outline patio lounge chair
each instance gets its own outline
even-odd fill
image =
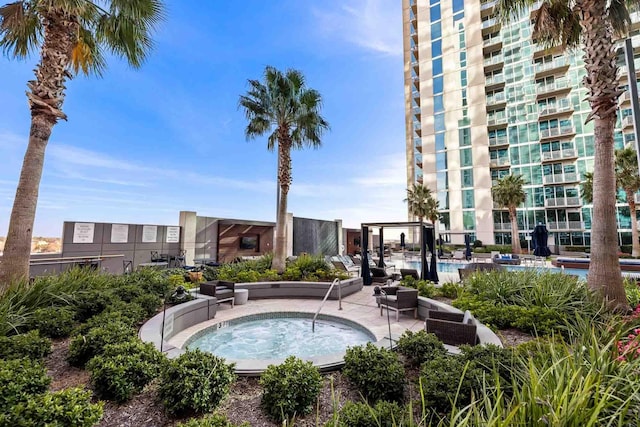
[[[230,282],[218,280],[204,282],[200,284],[200,293],[204,295],[212,296],[216,297],[218,303],[223,302],[231,302],[232,309],[234,307],[235,299],[235,282]]]
[[[402,278],[406,277],[407,276],[413,277],[414,279],[419,280],[419,274],[417,270],[413,269],[401,269],[400,272]]]
[[[479,263],[471,263],[467,264],[464,268],[460,268],[458,269],[460,280],[463,281],[468,277],[475,273],[479,271],[486,271],[501,270],[505,268],[498,264],[481,262]]]
[[[514,265],[519,265],[521,264],[521,260],[518,254],[506,254],[504,255],[494,255],[493,262],[497,264]]]
[[[469,311],[462,313],[456,313],[434,310],[428,310],[425,322],[425,329],[427,333],[433,333],[437,337],[445,344],[458,346],[464,344],[475,345],[477,342],[477,326],[475,320]]]
[[[393,280],[393,276],[387,275],[385,269],[377,267],[371,267],[370,270],[373,282],[386,284],[388,280]]]
[[[380,288],[386,293],[379,296],[380,315],[383,315],[383,308],[396,311],[396,321],[399,321],[399,313],[402,311],[414,311],[414,318],[417,318],[418,296],[418,290],[412,288],[401,286],[386,286]]]
[[[353,273],[358,274],[361,268],[352,263],[350,259],[348,264],[342,257],[338,256],[334,256],[330,258],[331,264],[337,269],[351,274]]]
[[[465,254],[464,251],[458,250],[454,252],[451,258],[451,260],[456,261],[466,261],[467,259]]]

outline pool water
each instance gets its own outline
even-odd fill
[[[188,343],[187,347],[210,352],[224,358],[233,360],[252,359],[281,359],[291,355],[301,358],[310,358],[344,351],[349,347],[363,344],[373,341],[374,337],[363,329],[356,328],[340,322],[325,320],[316,320],[315,332],[312,332],[312,320],[308,318],[268,318],[270,319],[247,320],[240,323],[211,329],[203,335]]]

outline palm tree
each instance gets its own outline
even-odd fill
[[[439,216],[439,202],[434,197],[430,189],[423,185],[416,184],[411,188],[407,189],[407,198],[403,201],[408,203],[408,209],[411,214],[419,218],[420,226],[420,239],[422,239],[422,225],[425,217],[433,223],[435,230],[435,224]]]
[[[120,0],[104,0],[97,2],[86,0],[20,0],[0,7],[0,46],[9,58],[24,59],[40,48],[40,61],[35,70],[35,79],[29,82],[27,96],[31,114],[31,126],[27,150],[24,158],[11,216],[0,272],[0,284],[7,285],[10,281],[27,278],[29,274],[29,260],[33,226],[46,147],[54,125],[61,119],[68,119],[62,110],[65,93],[65,81],[80,73],[101,75],[106,66],[105,51],[118,57],[125,58],[132,67],[138,68],[145,59],[152,45],[150,37],[155,26],[163,18],[163,4],[161,0],[139,0],[132,2]]]
[[[617,186],[624,191],[626,198],[626,202],[629,206],[631,222],[632,238],[632,255],[636,257],[640,256],[640,242],[638,239],[638,224],[636,214],[636,208],[635,195],[640,189],[640,177],[638,169],[638,162],[635,149],[629,147],[615,151],[615,171]]]
[[[291,182],[291,149],[303,149],[306,145],[315,148],[321,147],[321,135],[329,129],[329,123],[321,116],[322,98],[318,91],[307,88],[303,74],[299,71],[290,69],[284,73],[268,65],[264,72],[264,81],[249,80],[250,91],[240,97],[239,104],[244,110],[248,123],[245,132],[247,139],[252,139],[270,132],[267,142],[267,148],[272,152],[278,146],[278,183],[280,191],[276,228],[276,239],[272,267],[280,273],[284,272],[286,257],[286,225],[287,197]]]
[[[619,201],[624,201],[629,205],[631,221],[632,237],[632,256],[640,256],[640,243],[638,240],[639,233],[636,212],[635,194],[640,190],[640,178],[635,150],[630,147],[615,151],[615,174],[617,187],[622,189],[625,194],[625,199]],[[584,174],[584,180],[581,186],[581,197],[588,203],[593,203],[593,173],[588,172]]]
[[[517,221],[516,208],[525,201],[526,195],[523,189],[524,181],[522,175],[517,175],[509,174],[498,180],[497,184],[492,189],[492,195],[494,202],[500,206],[508,209],[511,224],[512,246],[512,252],[515,254],[521,254],[521,249]]]
[[[616,37],[626,34],[630,23],[629,8],[638,4],[634,1],[567,0],[542,0],[534,16],[535,23],[533,37],[544,46],[561,46],[569,50],[582,46],[586,75],[582,82],[588,91],[588,99],[591,109],[586,121],[594,120],[595,159],[594,164],[593,206],[591,259],[587,281],[589,288],[600,292],[612,308],[628,309],[617,252],[617,231],[614,199],[610,195],[616,192],[614,169],[614,130],[616,119],[618,98],[621,92],[618,88],[615,42]],[[496,6],[500,20],[507,20],[528,12],[539,0],[498,0]]]

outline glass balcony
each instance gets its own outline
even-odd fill
[[[581,205],[581,201],[579,197],[567,197],[563,198],[549,198],[545,200],[545,208],[568,207],[573,207]]]
[[[624,129],[628,128],[632,128],[634,125],[633,115],[628,115],[622,119],[622,128]]]
[[[536,88],[536,92],[538,95],[548,93],[570,89],[569,82],[566,80],[559,80],[561,81],[556,81],[552,83],[538,84]]]
[[[503,42],[502,36],[498,34],[498,35],[484,37],[483,40],[483,47],[487,48],[486,47],[501,43]]]
[[[496,146],[507,145],[509,144],[508,137],[506,136],[500,136],[496,137],[489,137],[489,146]]]
[[[569,66],[569,62],[567,58],[563,57],[557,57],[551,61],[539,62],[535,63],[535,71],[536,75],[558,69],[567,68],[567,70]]]
[[[565,98],[555,103],[544,105],[539,104],[539,116],[540,118],[553,115],[573,112],[574,110],[572,103],[567,99]]]
[[[502,54],[497,54],[499,55],[487,56],[489,57],[484,57],[484,65],[485,67],[491,65],[499,64],[504,62],[504,59]]]
[[[490,167],[494,168],[501,167],[509,167],[510,165],[510,159],[507,157],[501,157],[503,158],[491,159],[490,160]]]
[[[414,115],[420,115],[421,113],[421,108],[418,106],[414,106],[412,109]]]
[[[505,92],[500,92],[500,93],[489,96],[486,99],[486,104],[487,106],[499,104],[507,102],[506,101],[506,97],[504,93]]]
[[[585,226],[584,227],[584,222],[580,221],[562,221],[558,222],[551,222],[547,223],[548,230],[584,230]]]
[[[506,116],[488,116],[488,126],[491,126],[506,125],[508,121]]]
[[[578,175],[575,173],[566,173],[562,174],[552,174],[543,176],[543,182],[545,185],[556,184],[570,183],[579,182]]]
[[[485,86],[488,86],[505,83],[504,76],[501,74],[497,75],[495,75],[488,77],[486,77],[485,82]]]
[[[493,27],[500,24],[498,20],[495,18],[489,18],[491,19],[483,20],[482,23],[482,29],[485,29]]]
[[[541,152],[541,159],[543,162],[559,160],[573,159],[577,158],[577,151],[574,149],[565,149],[561,150],[546,152]]]
[[[566,126],[564,127],[557,127],[545,129],[540,129],[539,136],[541,140],[547,138],[562,136],[566,136],[574,134],[576,132],[572,126]]]

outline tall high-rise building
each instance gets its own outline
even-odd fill
[[[560,247],[589,245],[592,207],[580,197],[580,185],[585,173],[593,170],[594,141],[593,122],[585,123],[590,108],[586,100],[587,92],[581,83],[585,73],[581,50],[566,53],[559,49],[545,49],[532,40],[531,10],[505,25],[495,19],[495,0],[403,0],[406,123],[407,185],[424,184],[437,194],[441,213],[440,230],[445,240],[462,244],[464,232],[486,244],[510,244],[512,239],[508,211],[493,204],[491,189],[498,179],[510,173],[523,175],[527,200],[517,213],[521,242],[536,223],[544,222]],[[635,137],[629,90],[620,97],[620,112],[615,134],[616,148],[635,142]],[[620,245],[631,245],[630,214],[627,203],[617,203],[617,214]],[[627,68],[621,53],[620,85],[628,88]],[[640,70],[640,55],[636,54],[635,69]],[[640,36],[633,36],[633,44],[640,46]]]

